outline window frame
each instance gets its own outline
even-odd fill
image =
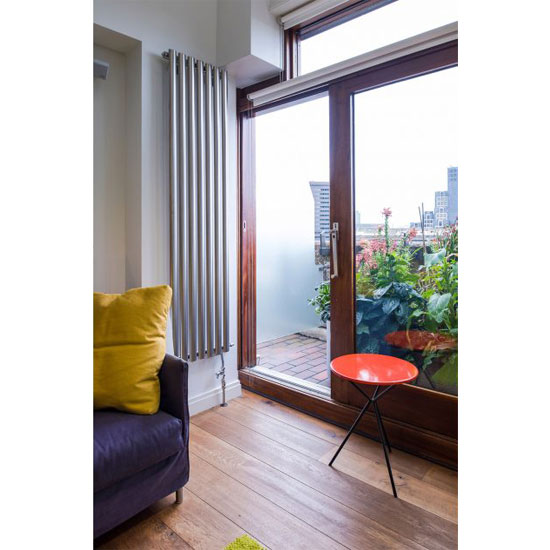
[[[355,220],[353,214],[346,219],[344,212],[353,201],[353,181],[349,164],[353,146],[350,98],[351,94],[449,68],[458,65],[458,41],[454,40],[395,60],[348,75],[322,86],[254,108],[247,98],[248,94],[280,81],[285,75],[238,91],[237,98],[239,169],[238,174],[239,233],[238,320],[239,325],[238,352],[239,377],[243,386],[338,424],[347,416],[346,407],[355,410],[363,404],[360,396],[356,396],[348,383],[333,376],[331,381],[334,400],[313,396],[265,379],[247,368],[256,363],[256,301],[255,274],[256,262],[254,152],[254,117],[264,110],[288,104],[328,92],[331,111],[330,139],[331,143],[331,180],[339,178],[339,199],[331,201],[331,219],[347,220],[340,228],[340,238],[345,243],[353,241]],[[457,467],[457,429],[458,397],[418,387],[404,386],[393,389],[384,403],[384,415],[390,423],[389,436],[397,447],[451,467]],[[331,353],[335,357],[355,350],[355,281],[353,265],[345,266],[337,283],[348,287],[348,301],[332,312],[338,332],[337,347],[333,338]],[[368,414],[359,429],[366,435],[375,436],[376,428]],[[353,2],[365,6],[374,2]],[[292,48],[298,47],[295,40]]]
[[[381,8],[398,0],[349,0],[344,4],[336,7],[316,17],[294,26],[284,31],[284,68],[283,70],[284,80],[296,77],[300,75],[300,47],[301,41],[321,33],[346,22],[361,16],[368,12]]]

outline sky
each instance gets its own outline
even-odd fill
[[[355,56],[458,20],[458,2],[454,0],[399,0],[367,13],[344,24],[335,27],[301,42],[300,63],[301,75],[318,69]]]
[[[419,221],[418,208],[423,201],[425,210],[433,210],[435,191],[447,189],[447,166],[458,166],[457,149],[457,90],[458,68],[452,68],[355,95],[355,200],[361,223],[382,223],[381,209],[390,207],[393,213],[391,227],[408,227],[411,221]],[[256,140],[257,200],[258,216],[268,226],[278,225],[282,221],[281,213],[286,211],[287,219],[294,217],[294,230],[312,216],[313,200],[309,187],[309,181],[329,181],[329,106],[327,96],[258,116],[256,120]],[[300,205],[289,208],[289,200]]]
[[[393,210],[392,227],[408,227],[410,223],[419,221],[418,208],[423,201],[425,210],[433,210],[435,191],[447,189],[447,166],[458,166],[457,147],[457,114],[458,68],[453,68],[355,95],[355,200],[361,223],[379,223],[383,221],[381,209],[389,206]],[[309,195],[309,181],[329,181],[329,126],[328,97],[323,97],[264,114],[256,118],[257,207],[267,221],[272,209],[274,218],[278,216],[277,197],[287,201],[283,189],[290,185],[290,194],[302,198],[304,212],[312,207],[306,199]],[[302,73],[457,20],[456,2],[449,0],[400,0],[303,41],[301,47]],[[265,196],[266,206],[262,207],[262,186],[278,186],[282,194]]]
[[[414,221],[419,221],[418,207],[424,202],[425,210],[434,210],[435,191],[447,190],[447,166],[458,166],[457,149],[457,86],[458,68],[453,68],[362,93],[355,96],[355,192],[356,208],[360,213],[362,223],[377,223],[383,220],[380,211],[385,207],[391,207],[393,214],[391,221],[392,227],[405,227]]]
[[[313,181],[329,181],[329,101],[326,95],[260,114],[255,119],[256,153],[256,191],[258,330],[268,339],[287,329],[289,320],[307,327],[316,321],[307,300],[323,275],[314,263],[314,202],[309,183]],[[447,167],[457,165],[457,103],[458,67],[357,94],[354,99],[355,149],[355,200],[361,223],[383,224],[382,208],[391,207],[393,214],[389,222],[392,227],[409,227],[410,223],[419,221],[418,208],[423,201],[426,210],[434,209],[434,191],[447,189]],[[352,30],[343,25],[327,32],[334,35],[319,42],[319,51],[309,50],[318,63],[333,62],[367,51],[383,38],[374,26],[367,18],[376,16],[376,11],[350,23]],[[454,20],[440,14],[437,18],[428,8],[429,0],[399,0],[394,4],[406,7],[424,5],[422,24],[414,24],[411,13],[399,15],[404,30],[388,24],[391,29],[383,43],[388,43]],[[338,33],[344,33],[347,39],[334,41]],[[446,0],[438,0],[436,4],[447,4]],[[393,4],[378,11],[393,9]]]

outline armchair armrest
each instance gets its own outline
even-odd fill
[[[188,364],[181,359],[169,354],[166,354],[159,373],[160,386],[161,390],[160,409],[178,418],[182,421],[182,425],[184,441],[188,442],[188,425],[189,421],[188,400]]]

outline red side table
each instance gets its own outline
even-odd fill
[[[392,487],[394,497],[397,498],[397,494],[388,453],[391,449],[382,420],[377,401],[396,385],[410,382],[418,377],[419,371],[414,365],[401,359],[390,356],[374,354],[349,354],[334,359],[331,363],[331,369],[334,374],[348,381],[368,400],[328,465],[331,466],[367,410],[372,403],[384,452],[387,467]],[[368,385],[375,386],[372,396],[367,395],[359,385]]]

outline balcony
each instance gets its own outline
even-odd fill
[[[330,380],[327,354],[326,333],[326,328],[315,328],[309,331],[295,333],[262,343],[257,346],[257,353],[260,358],[258,365],[263,368],[310,383],[326,387],[330,387]]]

